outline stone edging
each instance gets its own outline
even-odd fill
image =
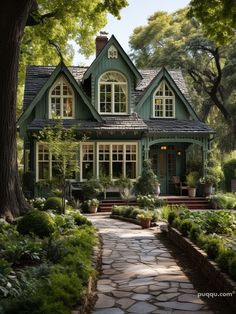
[[[97,282],[98,274],[99,274],[101,270],[102,260],[102,239],[100,234],[98,232],[98,243],[93,249],[92,262],[92,266],[96,271],[98,273],[94,276],[90,276],[89,278],[87,287],[85,295],[83,299],[82,305],[76,306],[74,310],[72,310],[71,314],[86,314],[90,313],[95,303],[97,298],[96,295]]]
[[[129,218],[117,215],[112,215],[111,213],[110,218],[116,219],[120,219],[119,220],[131,223],[138,225],[140,225],[140,222],[139,224],[138,220],[131,218]]]
[[[187,238],[183,237],[179,231],[175,229],[168,225],[168,230],[167,234],[169,239],[190,257],[193,263],[198,265],[200,272],[208,279],[211,286],[215,288],[217,293],[226,293],[228,292],[233,293],[232,296],[226,297],[227,302],[228,301],[232,308],[236,309],[236,284],[227,274],[223,273],[215,262],[208,259],[207,254],[202,250],[194,244]]]

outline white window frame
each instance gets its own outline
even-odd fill
[[[118,180],[117,178],[113,178],[112,167],[112,145],[122,145],[123,147],[123,174],[122,174],[125,178],[126,176],[126,162],[129,162],[129,160],[126,160],[126,146],[129,145],[135,145],[136,149],[136,155],[135,166],[136,178],[131,179],[132,181],[136,181],[138,176],[138,142],[134,141],[135,142],[114,142],[116,141],[111,142],[107,142],[103,141],[105,142],[97,142],[97,150],[96,158],[97,162],[96,166],[97,170],[97,177],[99,180],[99,145],[109,145],[109,172],[111,175],[111,180],[114,181]]]
[[[176,103],[175,94],[172,89],[169,85],[164,79],[158,86],[153,95],[153,102],[152,109],[153,107],[152,117],[161,119],[162,118],[171,119],[175,118],[175,111]],[[161,99],[163,102],[163,116],[156,116],[155,113],[155,105],[156,107],[155,100],[157,99]],[[166,116],[166,106],[169,104],[166,104],[166,100],[168,99],[172,99],[173,103],[173,115],[171,116]],[[165,93],[165,87],[167,84],[168,89],[172,92],[173,96],[166,96]],[[163,96],[158,96],[156,95],[160,88],[162,84],[164,85],[163,88]]]
[[[35,157],[36,162],[35,169],[36,169],[35,174],[36,172],[36,182],[48,180],[46,179],[39,179],[39,162],[40,162],[38,158],[39,146],[40,145],[48,145],[45,142],[41,141],[37,142],[36,143],[36,150],[35,148],[36,154],[36,159]],[[49,158],[49,178],[47,179],[51,180],[53,178],[52,173],[52,163],[53,165],[52,153],[48,152]],[[76,158],[78,161],[78,150],[76,153]],[[72,177],[71,181],[75,180]],[[75,176],[76,177],[77,177],[76,173]]]
[[[52,119],[52,103],[51,99],[54,98],[59,98],[60,100],[60,118],[67,119],[74,119],[75,115],[75,97],[73,88],[71,86],[66,79],[62,76],[60,76],[54,83],[50,89],[49,92],[49,102],[48,100],[49,106],[49,118]],[[65,98],[71,98],[72,100],[72,116],[70,117],[64,116],[63,113],[63,99]],[[59,82],[61,82],[61,91],[60,95],[56,96],[57,95],[52,95],[52,92]],[[71,91],[72,92],[72,96],[65,95],[64,97],[63,92],[63,83],[66,84]]]
[[[127,115],[128,113],[128,83],[127,79],[121,72],[117,71],[106,71],[108,72],[104,72],[99,78],[98,83],[98,112],[102,115]],[[100,86],[102,85],[111,85],[111,112],[101,112],[100,107]],[[115,85],[125,85],[126,103],[126,111],[124,112],[115,112]],[[109,73],[117,73],[123,77],[125,81],[126,82],[101,82],[102,77]]]
[[[86,145],[92,145],[93,147],[93,175],[95,175],[95,170],[96,158],[95,143],[93,142],[84,142],[80,144],[80,149],[79,164],[80,170],[79,168],[80,172],[80,182],[84,182],[88,180],[86,179],[84,179],[83,176],[83,157],[82,159],[83,153],[83,146]]]

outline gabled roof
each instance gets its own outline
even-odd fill
[[[135,107],[137,112],[142,106],[146,99],[150,94],[158,85],[163,78],[168,82],[171,87],[180,98],[186,106],[186,107],[190,114],[193,118],[199,120],[199,119],[191,104],[190,97],[183,78],[181,70],[167,71],[167,69],[163,67],[164,68],[153,70],[146,70],[142,71],[143,79],[139,84],[136,89],[135,94],[135,98],[137,106]]]
[[[56,66],[42,66],[28,65],[26,69],[26,76],[24,94],[23,107],[23,111],[27,110],[26,109],[30,104],[41,89],[48,80],[53,72],[56,68]],[[82,67],[74,66],[72,67],[67,67],[67,68],[71,73],[76,81],[79,83],[82,81],[83,76],[86,71],[88,67]]]
[[[65,65],[62,61],[51,73],[47,79],[42,75],[42,79],[39,79],[38,84],[36,88],[34,88],[35,96],[18,120],[19,126],[26,119],[27,119],[34,108],[35,106],[45,93],[47,90],[53,83],[58,76],[62,73],[65,75],[69,82],[75,89],[79,94],[83,100],[90,110],[94,118],[98,121],[102,121],[101,117],[96,110],[91,104],[89,100],[80,85],[80,82],[76,80],[74,76]],[[81,76],[80,71],[75,72],[74,70],[74,72],[77,76]],[[39,91],[35,92],[36,89],[39,89]]]
[[[91,74],[94,70],[94,68],[98,65],[100,61],[104,56],[109,46],[114,45],[117,49],[119,53],[122,57],[135,76],[137,81],[141,80],[142,78],[141,74],[140,73],[129,57],[123,49],[117,40],[113,34],[105,46],[101,51],[99,54],[88,69],[87,70],[84,75],[84,79],[87,79]]]

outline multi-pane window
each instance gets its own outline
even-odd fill
[[[99,82],[99,112],[102,114],[123,114],[127,113],[127,81],[125,77],[120,73],[111,71],[113,72],[107,72],[100,77]]]
[[[59,176],[61,167],[60,166],[60,161],[56,160],[56,159],[49,151],[46,144],[42,142],[38,142],[40,143],[37,143],[37,161],[36,168],[37,166],[36,175],[36,181],[41,180],[47,180],[58,177]],[[76,162],[77,156],[77,155],[76,151],[72,162]],[[73,173],[71,178],[75,178],[76,174],[74,173]]]
[[[81,166],[82,180],[92,178],[94,175],[94,144],[82,144],[81,149],[82,153],[81,155],[81,159],[82,165]]]
[[[121,177],[127,177],[131,179],[136,179],[137,173],[136,174],[137,168],[137,144],[126,144],[122,143],[112,144],[98,144],[98,161],[99,165],[98,169],[99,173],[99,177],[106,176],[110,176],[112,180]]]
[[[175,96],[173,92],[165,81],[162,81],[157,90],[154,96],[154,105],[153,116],[159,118],[173,118],[175,115]]]
[[[69,118],[73,118],[74,114],[74,94],[72,89],[67,82],[63,77],[60,77],[53,86],[49,93],[50,103],[50,107],[49,114],[50,118],[54,117]]]

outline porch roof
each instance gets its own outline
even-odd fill
[[[122,116],[118,117],[110,116],[102,117],[104,121],[100,122],[93,120],[89,120],[67,119],[63,120],[63,125],[66,127],[79,126],[76,128],[80,131],[90,131],[95,132],[99,131],[104,133],[114,131],[126,132],[127,131],[138,132],[142,132],[147,131],[147,126],[141,118],[134,114],[127,116]],[[45,120],[43,119],[34,119],[28,127],[28,131],[36,131],[40,130],[45,127],[53,127],[56,120],[50,119]]]
[[[166,119],[154,119],[152,120],[145,120],[146,125],[147,123],[149,133],[168,133],[172,134],[185,133],[209,134],[214,134],[214,131],[204,123],[198,120],[188,120]]]

